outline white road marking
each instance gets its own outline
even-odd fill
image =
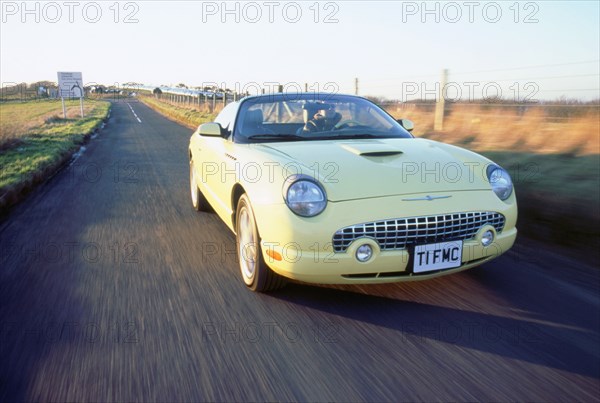
[[[142,122],[132,107],[131,104],[127,103],[127,104],[131,110],[133,114],[138,121],[139,123],[143,123]]]

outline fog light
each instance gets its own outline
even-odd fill
[[[373,253],[372,247],[371,246],[367,244],[363,244],[357,249],[356,253],[356,257],[360,262],[364,262],[368,261],[371,257]]]
[[[494,233],[490,230],[488,230],[484,232],[481,238],[481,244],[485,247],[489,246],[493,241],[494,239]]]

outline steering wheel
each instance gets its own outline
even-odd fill
[[[342,129],[346,127],[355,126],[359,126],[363,125],[359,122],[355,120],[350,119],[342,122],[340,122],[333,127],[333,130],[338,130]]]

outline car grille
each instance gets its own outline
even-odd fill
[[[382,250],[392,250],[405,249],[408,245],[423,244],[468,239],[473,238],[479,229],[486,224],[491,224],[499,234],[504,229],[505,218],[502,214],[495,212],[464,212],[449,214],[392,219],[358,224],[339,229],[333,236],[333,248],[336,253],[345,252],[348,247],[356,238],[369,237],[376,239]]]

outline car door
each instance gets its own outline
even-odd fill
[[[240,163],[237,159],[236,152],[236,145],[233,141],[232,133],[236,118],[238,109],[238,102],[226,106],[216,120],[223,128],[227,132],[227,136],[223,138],[214,138],[215,141],[211,150],[213,154],[212,161],[218,162],[218,167],[214,165],[210,167],[211,172],[217,169],[216,173],[210,175],[209,183],[217,201],[222,218],[226,221],[230,221],[233,212],[231,206],[231,190],[235,184],[239,181],[240,173]]]
[[[196,153],[200,156],[200,160],[196,162],[200,188],[203,193],[211,205],[223,220],[229,222],[231,214],[230,195],[232,182],[235,178],[231,170],[235,169],[232,163],[234,162],[229,156],[228,151],[232,146],[231,134],[237,111],[237,102],[227,105],[215,120],[224,130],[224,137],[204,137],[198,142],[199,148]],[[230,183],[229,188],[227,183]]]

